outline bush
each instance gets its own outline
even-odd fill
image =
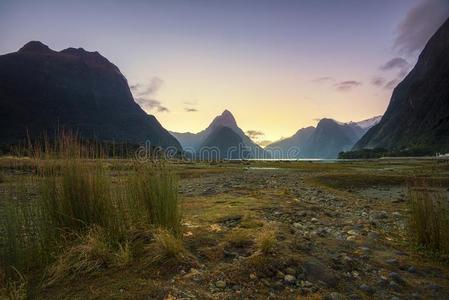
[[[449,204],[446,191],[422,187],[409,189],[409,207],[410,211],[409,230],[410,237],[416,245],[432,252],[447,255],[449,254]]]

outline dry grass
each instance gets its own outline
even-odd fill
[[[409,227],[409,235],[416,245],[429,251],[445,255],[449,255],[449,204],[446,190],[421,187],[409,189],[409,206],[410,212]]]
[[[231,231],[226,235],[225,239],[227,246],[234,248],[244,248],[252,246],[254,242],[253,238],[251,234],[248,230],[242,229],[235,229]]]
[[[16,276],[15,280],[11,280],[6,274],[7,273],[0,269],[0,299],[23,300],[28,298],[28,283],[21,273],[15,270]]]
[[[181,232],[181,222],[182,218],[178,195],[178,182],[176,176],[167,168],[141,164],[135,166],[133,174],[129,178],[127,185],[127,192],[128,200],[135,209],[135,213],[143,217],[144,221],[157,227],[161,227],[166,229],[178,236]]]
[[[264,254],[268,254],[273,253],[276,247],[277,243],[276,234],[274,230],[267,229],[263,229],[259,234],[256,240],[257,247],[260,252]]]
[[[150,265],[162,266],[171,267],[175,267],[185,265],[191,265],[196,263],[196,259],[194,257],[184,246],[181,240],[175,236],[169,231],[164,229],[160,229],[155,232],[154,237],[154,242],[146,246],[145,249],[146,254],[145,261]]]

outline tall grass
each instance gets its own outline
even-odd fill
[[[409,234],[411,239],[416,245],[429,251],[438,254],[449,255],[449,201],[446,190],[424,187],[409,188],[409,208],[410,212],[409,227]]]
[[[30,147],[35,169],[30,176],[23,178],[31,184],[20,183],[13,187],[8,187],[9,193],[1,194],[5,201],[0,201],[0,274],[3,271],[14,280],[15,274],[28,273],[37,270],[42,274],[45,268],[49,265],[50,283],[63,278],[65,274],[80,275],[96,271],[109,264],[126,265],[133,257],[129,235],[134,235],[137,228],[147,230],[161,227],[170,231],[175,237],[181,233],[181,214],[178,198],[178,183],[175,175],[165,167],[137,164],[118,181],[112,179],[101,156],[102,151],[89,145],[87,149],[76,136],[67,135],[52,143],[46,142]],[[16,187],[31,187],[31,193],[24,188]]]
[[[54,229],[46,224],[45,211],[39,202],[29,200],[32,180],[28,178],[23,178],[19,183],[8,185],[8,192],[1,197],[0,208],[0,269],[10,275],[14,276],[21,272],[29,271],[39,267],[47,263],[52,243],[54,233]]]
[[[130,177],[127,186],[129,200],[134,206],[143,210],[139,210],[143,215],[144,221],[157,227],[161,227],[170,231],[175,235],[180,233],[181,227],[181,213],[178,195],[178,184],[177,179],[173,172],[161,166],[139,165],[135,167],[135,172]]]

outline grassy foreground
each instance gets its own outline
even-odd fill
[[[0,238],[1,257],[0,296],[16,299],[328,299],[339,296],[356,299],[380,299],[401,298],[444,299],[449,288],[447,217],[446,209],[449,168],[447,164],[430,161],[379,161],[328,163],[308,162],[225,162],[210,164],[171,161],[164,164],[140,164],[127,159],[81,158],[76,154],[63,157],[13,158],[0,158],[0,197],[1,231],[7,233]]]

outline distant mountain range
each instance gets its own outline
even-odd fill
[[[378,148],[382,148],[392,151],[401,151],[415,149],[428,149],[432,152],[449,152],[449,18],[431,38],[420,55],[417,64],[405,78],[394,90],[388,107],[381,121],[367,132],[354,146],[354,150]]]
[[[222,114],[214,118],[214,119],[206,129],[196,134],[188,132],[184,133],[170,132],[181,144],[185,152],[190,153],[193,155],[199,155],[204,152],[204,147],[216,147],[220,149],[221,157],[224,158],[269,158],[269,154],[265,150],[255,143],[239,128],[235,119],[231,112],[226,109]],[[232,130],[236,135],[240,137],[241,141],[234,137],[229,130],[221,130],[224,126]],[[234,152],[233,149],[238,149],[239,154],[235,157],[235,153],[229,157],[223,153]],[[224,141],[219,141],[221,137]],[[209,138],[211,136],[214,138]]]
[[[287,158],[291,159],[300,158],[321,158],[328,159],[337,158],[339,152],[351,149],[356,142],[365,134],[367,130],[376,124],[381,119],[381,115],[372,118],[358,122],[341,123],[334,120],[325,118],[320,120],[316,127],[307,127],[301,129],[291,137],[278,141],[267,146],[265,148],[273,158]]]
[[[32,138],[45,133],[51,137],[59,129],[73,130],[83,137],[106,141],[115,141],[135,143],[150,142],[152,146],[173,147],[182,150],[179,142],[162,127],[155,117],[144,112],[134,100],[129,88],[127,81],[118,68],[97,52],[89,52],[81,48],[69,48],[58,52],[37,41],[32,41],[23,46],[19,51],[0,56],[0,143],[7,144],[16,143],[24,140],[28,133]]]

